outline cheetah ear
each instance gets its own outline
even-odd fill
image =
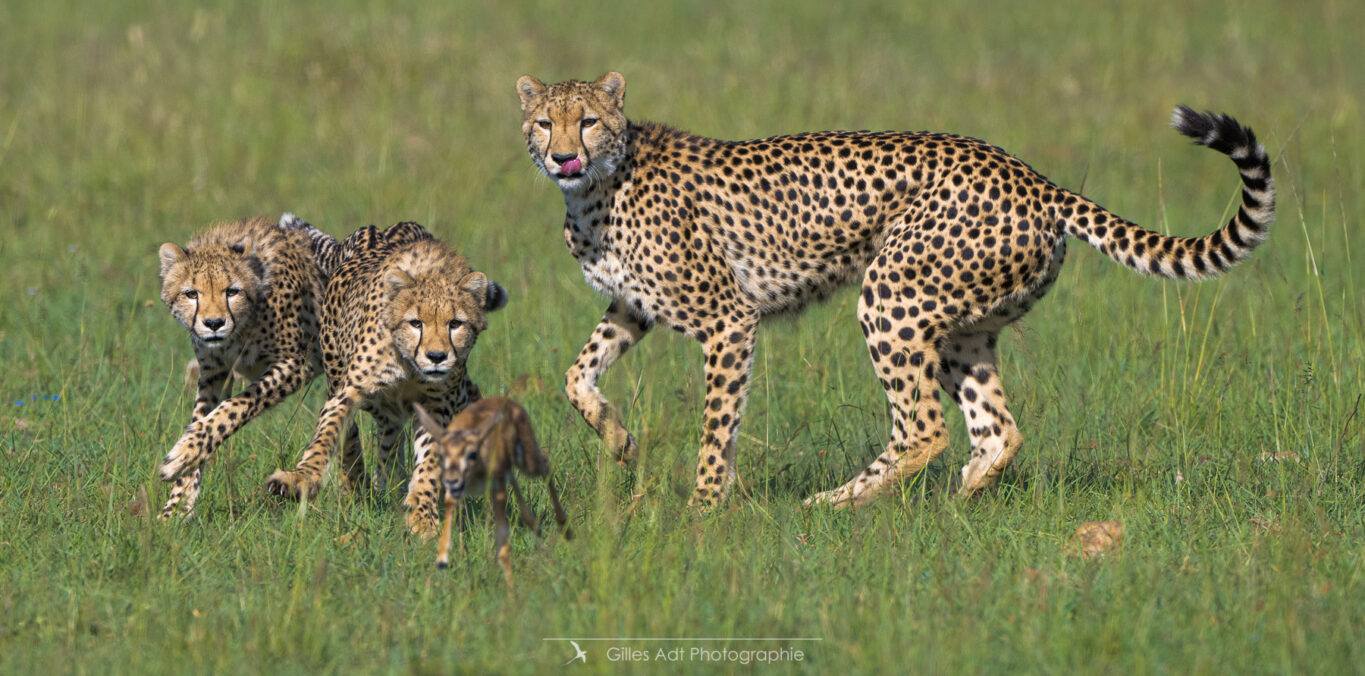
[[[229,246],[229,250],[241,257],[247,266],[259,281],[258,292],[259,299],[269,296],[272,284],[269,270],[259,255],[255,240],[248,234]]]
[[[594,86],[600,89],[614,100],[616,106],[619,108],[623,107],[626,85],[624,76],[617,72],[612,71],[603,75],[594,82]]]
[[[489,279],[483,273],[475,271],[468,274],[459,281],[459,286],[477,299],[481,299],[484,311],[489,312],[499,310],[507,304],[507,293],[505,289]]]
[[[392,300],[399,292],[416,284],[415,280],[407,273],[401,269],[394,267],[385,272],[383,279],[384,285],[388,299]]]
[[[249,235],[242,238],[233,244],[229,245],[229,249],[236,254],[250,256],[255,255],[255,245],[253,240]]]
[[[171,267],[187,258],[187,252],[177,244],[168,242],[161,245],[158,252],[160,263],[160,276],[164,279]]]
[[[544,93],[548,89],[545,85],[534,77],[528,75],[524,75],[517,80],[516,87],[520,98],[522,111],[525,111],[528,106],[530,101]]]
[[[443,437],[446,432],[445,428],[438,424],[436,420],[418,403],[414,403],[413,407],[418,424],[422,426],[433,439],[439,439]]]

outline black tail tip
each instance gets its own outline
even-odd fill
[[[488,312],[499,310],[507,305],[509,297],[507,292],[504,287],[490,281],[486,290],[485,309]]]
[[[298,217],[294,214],[290,212],[284,212],[281,217],[278,226],[281,230],[296,230],[310,227],[309,223]]]
[[[1241,124],[1231,116],[1209,112],[1200,113],[1185,105],[1175,107],[1171,120],[1172,127],[1182,134],[1193,139],[1195,144],[1205,146],[1228,155],[1240,148],[1253,149],[1257,148],[1257,141],[1251,129]]]

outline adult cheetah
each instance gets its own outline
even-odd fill
[[[161,479],[175,483],[160,515],[163,520],[177,513],[192,514],[200,489],[202,466],[224,440],[256,416],[303,386],[321,371],[317,306],[325,287],[324,277],[311,258],[309,237],[300,231],[287,231],[269,219],[259,218],[214,225],[183,247],[169,242],[159,247],[162,298],[177,320],[190,332],[196,357],[187,371],[195,374],[198,392],[189,425],[162,462]],[[240,393],[225,400],[234,372],[250,382]]]
[[[479,335],[487,326],[487,313],[503,308],[507,292],[416,223],[401,223],[382,231],[372,226],[357,231],[341,243],[309,227],[318,268],[331,274],[322,311],[321,348],[330,394],[321,411],[313,438],[293,471],[277,471],[267,481],[267,490],[283,496],[315,495],[343,425],[349,427],[343,451],[344,481],[353,486],[364,480],[364,466],[353,416],[356,408],[370,412],[379,427],[379,451],[374,486],[384,491],[392,468],[391,459],[415,403],[420,403],[443,425],[468,404],[480,398],[479,389],[468,376],[465,363]],[[413,531],[428,537],[436,532],[440,467],[429,435],[420,426],[414,434],[415,464],[405,503],[409,509],[408,522]]]
[[[527,75],[517,81],[527,148],[536,165],[560,186],[567,208],[565,240],[591,286],[612,299],[604,317],[566,375],[569,400],[618,457],[631,456],[636,444],[596,385],[604,371],[658,323],[701,341],[705,354],[705,420],[693,504],[708,505],[725,496],[736,477],[734,446],[749,384],[756,326],[764,315],[794,311],[861,277],[859,319],[875,369],[892,406],[894,426],[884,452],[853,480],[806,501],[838,505],[861,504],[924,467],[949,443],[936,390],[940,386],[958,403],[967,421],[973,450],[962,472],[961,493],[971,495],[995,483],[1023,442],[1007,406],[995,363],[998,331],[1024,314],[1052,285],[1064,258],[1066,235],[1082,239],[1127,268],[1172,279],[1215,277],[1246,257],[1266,237],[1275,211],[1269,159],[1250,129],[1230,118],[1177,107],[1171,122],[1177,131],[1232,158],[1240,171],[1244,197],[1237,215],[1214,233],[1198,238],[1167,237],[1144,229],[1047,180],[1024,163],[981,140],[939,133],[820,132],[736,142],[705,138],[657,124],[628,121],[623,112],[625,79],[612,71],[591,83],[570,81],[548,86]]]

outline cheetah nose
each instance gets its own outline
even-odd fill
[[[438,364],[444,362],[447,357],[447,352],[441,351],[426,351],[426,357],[433,363]]]
[[[205,327],[211,330],[217,330],[221,328],[226,324],[225,319],[219,318],[215,318],[211,319],[203,319],[202,322]]]
[[[576,154],[562,153],[552,153],[552,159],[558,164],[564,165],[563,164],[571,160],[576,159],[577,155]]]

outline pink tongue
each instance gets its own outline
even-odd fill
[[[570,175],[580,172],[582,165],[580,159],[574,158],[562,164],[560,174]]]

